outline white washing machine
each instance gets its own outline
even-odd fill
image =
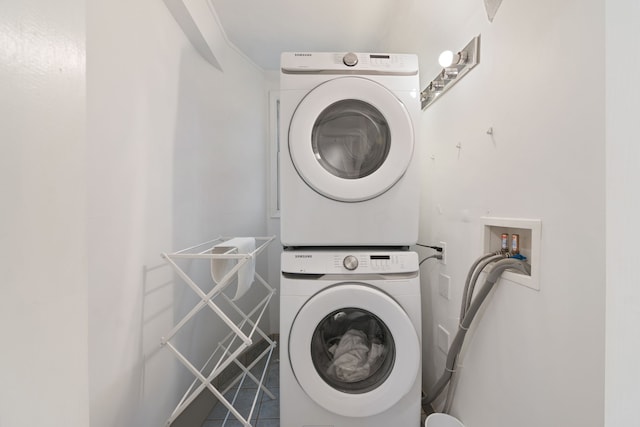
[[[313,250],[305,251],[283,251],[280,303],[280,427],[299,427],[308,426],[363,427],[416,426],[420,425],[421,375],[421,308],[418,257],[413,251]]]
[[[280,185],[281,239],[284,246],[407,246],[417,242],[419,213],[419,187],[416,128],[420,111],[418,61],[416,55],[400,54],[320,53],[283,53],[281,57],[280,101]]]

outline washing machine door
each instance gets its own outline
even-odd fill
[[[372,199],[387,191],[404,175],[410,163],[414,150],[414,133],[411,118],[404,104],[390,91],[379,83],[360,77],[344,77],[327,81],[310,91],[299,104],[291,120],[289,131],[289,151],[294,165],[301,178],[313,189],[327,198],[347,202],[356,202]]]
[[[296,316],[291,328],[288,345],[290,362],[295,378],[310,398],[330,412],[349,417],[367,417],[386,411],[405,396],[418,377],[420,360],[420,340],[408,315],[396,301],[381,291],[362,283],[342,283],[319,292],[309,299]]]

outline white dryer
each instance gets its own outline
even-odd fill
[[[421,376],[421,308],[418,258],[416,253],[405,251],[361,251],[315,249],[311,251],[283,251],[280,303],[280,427],[323,426],[377,427],[400,426],[418,426],[420,422]]]
[[[416,55],[400,54],[322,53],[283,53],[281,57],[280,101],[280,175],[281,241],[286,246],[407,246],[417,242],[419,213],[419,183],[416,148],[416,127],[420,110],[418,63]]]

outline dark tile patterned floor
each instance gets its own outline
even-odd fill
[[[279,361],[272,360],[267,372],[266,388],[275,395],[275,399],[271,398],[262,391],[259,392],[258,398],[250,421],[253,427],[279,427],[280,423],[279,404]],[[233,398],[234,394],[237,392],[234,408],[244,417],[248,416],[255,396],[257,391],[257,385],[247,377],[239,389],[236,387],[230,390],[225,396],[230,402]],[[244,425],[234,417],[222,403],[218,402],[208,416],[202,427],[241,427]],[[264,366],[264,362],[260,362],[252,369],[252,373],[259,379]]]

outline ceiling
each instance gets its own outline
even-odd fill
[[[229,40],[248,57],[261,67],[268,70],[275,70],[279,69],[280,53],[286,51],[336,51],[375,52],[379,50],[380,42],[387,33],[396,12],[413,0],[218,0],[210,0]]]

